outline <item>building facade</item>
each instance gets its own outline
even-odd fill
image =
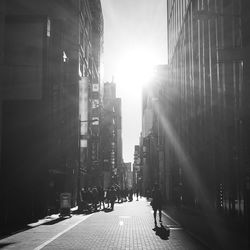
[[[165,198],[169,199],[167,194],[169,191],[169,182],[168,177],[170,164],[166,163],[165,152],[163,151],[169,149],[165,144],[165,134],[164,125],[166,118],[168,108],[165,102],[165,94],[163,90],[167,83],[168,75],[168,65],[159,65],[155,66],[154,73],[149,85],[143,90],[142,117],[142,131],[140,141],[140,146],[141,168],[140,173],[142,181],[142,190],[145,195],[146,190],[152,190],[154,183],[158,183],[159,184]]]
[[[70,1],[10,0],[12,1],[1,1],[0,5],[0,91],[0,140],[1,144],[0,157],[0,190],[2,201],[0,220],[0,225],[23,224],[41,217],[58,208],[60,192],[69,192],[72,196],[72,206],[76,205],[77,195],[80,181],[81,147],[83,143],[81,120],[88,119],[88,102],[89,86],[93,82],[94,76],[93,65],[96,60],[92,52],[93,14],[89,2],[84,0]]]
[[[125,163],[124,161],[123,165],[123,169],[124,173],[123,178],[124,180],[122,188],[125,190],[129,190],[133,189],[133,173],[131,167],[131,162]]]
[[[85,143],[83,143],[82,154],[82,164],[83,172],[82,185],[80,186],[100,186],[102,177],[101,163],[100,136],[100,126],[101,112],[102,100],[101,102],[103,88],[102,81],[101,69],[103,52],[103,18],[101,5],[100,1],[96,0],[92,1],[88,1],[89,6],[89,10],[91,15],[91,27],[89,35],[91,37],[89,45],[90,45],[90,57],[89,62],[84,61],[85,74],[87,77],[89,82],[88,87],[88,97],[86,98],[87,106],[87,117],[83,119],[87,121],[82,123],[83,129],[83,138],[85,138]],[[85,32],[85,35],[89,34]],[[86,49],[82,50],[86,52]]]
[[[134,190],[138,190],[141,195],[142,193],[142,171],[141,154],[141,149],[140,145],[135,145],[134,150],[134,155],[133,172],[133,188]]]
[[[182,1],[168,0],[167,26],[168,30],[168,51],[170,72],[169,81],[164,88],[165,97],[164,101],[169,111],[167,118],[172,130],[173,139],[169,134],[165,138],[165,144],[168,148],[165,153],[166,163],[170,164],[172,169],[171,186],[169,197],[179,203],[195,207],[201,206],[213,209],[218,209],[226,214],[236,215],[240,217],[249,213],[249,202],[247,198],[249,181],[249,140],[249,123],[250,119],[249,112],[249,34],[246,27],[249,23],[249,1],[221,0],[212,1],[202,0],[186,0]]]
[[[117,173],[116,182],[121,188],[122,184],[122,175],[123,171],[122,170],[123,162],[123,158],[122,135],[122,102],[121,98],[116,98],[115,106],[116,114],[116,120],[117,136],[116,140],[117,146]]]
[[[122,156],[122,148],[121,115],[121,99],[116,97],[116,84],[112,82],[106,82],[104,84],[103,105],[103,109],[101,125],[102,130],[101,139],[101,144],[102,152],[101,150],[103,166],[104,187],[106,188],[113,184],[120,184],[120,180],[122,172],[121,169],[123,159]]]

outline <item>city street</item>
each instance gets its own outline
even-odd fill
[[[33,228],[15,234],[9,237],[0,240],[0,249],[33,249],[37,250],[42,249],[122,249],[190,249],[208,249],[193,237],[192,237],[173,219],[164,212],[163,221],[163,226],[170,229],[170,234],[169,238],[164,237],[160,232],[159,228],[155,232],[151,205],[142,197],[139,201],[127,202],[115,205],[114,211],[108,212],[102,211],[87,215],[77,214],[73,214],[71,218],[61,219],[55,216],[53,220],[49,220],[45,223],[40,225],[33,225]]]
[[[99,249],[175,249],[250,250],[250,17],[250,0],[74,0],[0,0],[0,249]],[[162,209],[162,221],[155,225],[155,216],[158,209]],[[96,209],[100,202],[111,204],[109,209]]]

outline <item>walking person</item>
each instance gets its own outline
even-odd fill
[[[157,219],[156,221],[157,209],[159,212],[159,219],[160,225],[162,222],[162,195],[158,184],[154,184],[154,186],[152,192],[152,198],[151,205],[153,209],[154,213],[153,214],[154,218],[155,228],[157,227]]]
[[[139,199],[138,200],[139,197],[139,189],[137,187],[136,192],[137,202]]]
[[[132,187],[129,191],[128,196],[129,194],[129,201],[132,202],[133,200],[133,191]]]
[[[99,193],[96,187],[95,186],[92,190],[93,201],[93,205],[94,211],[97,211],[97,208],[99,200]]]
[[[98,189],[99,197],[99,201],[100,211],[101,209],[101,205],[103,205],[103,210],[105,210],[105,199],[104,195],[105,197],[105,192],[103,188],[99,186]]]
[[[87,210],[90,212],[92,212],[93,202],[93,197],[92,188],[90,187],[88,187],[86,196],[87,206]]]
[[[114,187],[112,186],[110,191],[109,196],[111,206],[111,210],[114,210],[114,205],[116,198],[116,192]]]
[[[87,192],[85,187],[81,189],[81,194],[80,199],[81,197],[81,203],[80,212],[84,212],[82,211],[86,210],[87,206]]]
[[[111,187],[108,187],[106,191],[106,194],[105,199],[107,203],[107,208],[110,208],[110,197]]]
[[[148,200],[150,196],[150,191],[148,187],[146,190],[146,199]]]

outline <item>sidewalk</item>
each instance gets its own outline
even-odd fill
[[[205,245],[210,249],[220,249],[233,250],[238,249],[243,250],[248,249],[247,242],[246,230],[241,224],[236,221],[231,221],[231,223],[221,218],[216,217],[213,215],[204,215],[197,211],[185,208],[177,208],[174,206],[167,206],[164,210],[168,215],[175,219],[178,223],[182,225],[185,230],[191,235],[200,240]]]
[[[143,198],[138,201],[120,203],[115,205],[114,211],[108,212],[101,211],[88,215],[74,215],[70,218],[52,223],[47,223],[26,231],[16,234],[4,239],[0,240],[0,248],[5,249],[34,249],[38,250],[43,249],[97,249],[95,250],[106,249],[124,250],[131,249],[175,249],[192,250],[207,249],[183,230],[183,228],[170,218],[163,215],[163,226],[170,226],[170,237],[167,239],[158,234],[159,230],[153,231],[154,224],[151,205]]]

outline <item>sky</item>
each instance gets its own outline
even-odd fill
[[[141,98],[142,85],[150,78],[150,69],[153,65],[160,64],[166,64],[167,60],[166,17],[166,0],[101,0],[104,19],[104,56],[103,60],[104,66],[104,82],[111,82],[113,77],[117,87],[117,97],[122,98],[122,126],[123,156],[124,162],[133,162],[134,146],[139,144],[139,139],[142,126],[141,115],[142,117]]]

